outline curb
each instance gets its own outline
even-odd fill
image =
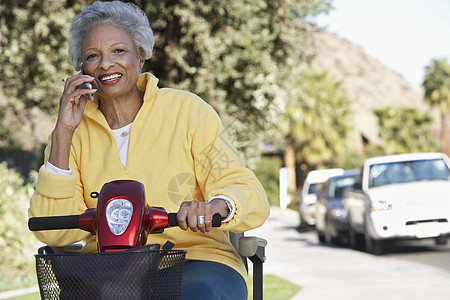
[[[0,292],[0,299],[8,299],[14,297],[20,296],[32,293],[39,292],[39,288],[38,286],[35,286],[31,287],[22,289]]]

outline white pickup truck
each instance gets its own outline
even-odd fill
[[[445,245],[450,234],[450,160],[444,153],[410,153],[369,158],[363,164],[360,174],[354,187],[344,193],[343,202],[348,215],[350,246],[355,249],[364,249],[372,254],[379,255],[385,252],[386,244],[391,240],[435,238],[436,244]]]

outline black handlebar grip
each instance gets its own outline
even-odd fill
[[[30,218],[28,222],[28,226],[31,231],[47,230],[70,229],[79,228],[78,225],[79,215],[69,215],[67,216],[58,216],[40,217],[36,217]]]
[[[169,225],[172,226],[178,226],[177,215],[177,213],[169,213],[168,215]],[[220,227],[222,219],[220,214],[219,213],[215,213],[217,214],[213,215],[212,222],[212,227]]]

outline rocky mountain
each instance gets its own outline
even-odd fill
[[[354,129],[349,138],[352,146],[358,151],[362,150],[362,137],[372,143],[380,143],[377,120],[372,110],[388,107],[404,107],[417,108],[424,111],[430,110],[429,106],[423,99],[423,88],[412,84],[399,74],[385,66],[378,60],[365,52],[363,48],[326,31],[320,31],[316,33],[318,53],[312,66],[320,71],[327,70],[334,75],[335,79],[339,81],[346,90],[353,112],[353,123]]]

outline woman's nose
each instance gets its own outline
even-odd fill
[[[108,55],[102,55],[99,67],[103,69],[103,70],[107,70],[114,66],[114,62],[112,58]]]

